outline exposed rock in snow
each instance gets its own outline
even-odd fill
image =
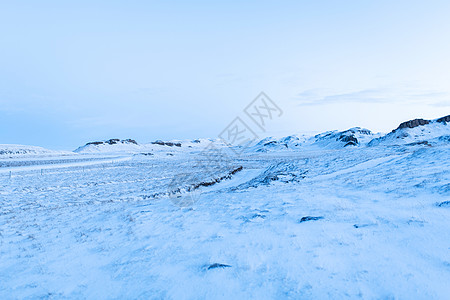
[[[291,135],[289,136],[278,139],[273,137],[269,137],[261,140],[257,144],[252,147],[250,147],[250,151],[259,152],[264,152],[289,149],[294,149],[301,146],[305,144],[306,140],[310,137],[304,136]]]
[[[173,147],[173,146],[180,147],[182,146],[181,142],[165,142],[161,140],[157,140],[157,141],[152,142],[152,144],[157,144],[157,145]]]
[[[131,139],[122,140],[118,139],[110,139],[110,140],[95,142],[90,142],[85,145],[102,145],[106,144],[110,145],[121,144],[133,144],[137,145],[138,144],[135,140]]]
[[[441,123],[446,123],[450,122],[450,115],[443,117],[436,120],[436,122]]]
[[[436,205],[439,207],[450,207],[450,201],[445,201],[443,202],[442,202]]]
[[[419,119],[415,119],[413,120],[412,120],[401,123],[397,129],[393,130],[394,132],[401,129],[408,128],[414,128],[420,126],[426,125],[430,123],[430,121],[429,120]]]
[[[304,216],[306,217],[302,217],[299,221],[299,223],[301,223],[309,221],[315,221],[320,220],[325,218],[321,216],[316,217],[308,216]]]
[[[207,270],[215,269],[220,268],[228,268],[232,266],[230,265],[219,263],[214,263],[212,264],[208,266],[207,265]]]

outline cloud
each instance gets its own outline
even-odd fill
[[[323,105],[341,103],[393,103],[426,104],[436,106],[450,106],[450,97],[449,93],[440,91],[426,91],[415,88],[408,87],[396,88],[390,87],[388,88],[377,88],[360,90],[343,93],[333,93],[333,91],[324,89],[314,89],[306,90],[297,95],[295,98],[299,106]]]
[[[445,101],[433,103],[430,105],[437,107],[450,107],[450,100],[446,100],[448,101]]]

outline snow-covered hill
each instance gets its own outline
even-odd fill
[[[254,145],[250,147],[247,152],[264,152],[284,150],[290,149],[291,150],[296,149],[301,146],[306,144],[310,137],[305,135],[292,135],[281,138],[268,137],[261,140]]]
[[[291,150],[304,150],[309,148],[322,149],[337,149],[359,147],[372,146],[435,145],[450,142],[450,123],[450,116],[446,116],[435,120],[429,120],[417,119],[401,123],[398,128],[387,134],[378,133],[374,133],[367,129],[356,127],[343,131],[329,131],[312,136],[302,135],[293,135],[281,138],[268,137],[260,141],[253,146],[249,148],[249,152],[269,152]]]
[[[407,145],[435,145],[449,142],[450,138],[450,116],[446,116],[435,120],[429,120],[417,119],[401,123],[398,128],[389,133],[388,134],[373,140],[367,145],[372,146],[384,146]]]
[[[0,159],[9,158],[23,157],[36,156],[45,156],[68,155],[73,155],[74,153],[66,151],[57,151],[51,150],[36,146],[19,145],[5,144],[0,144]]]
[[[356,147],[365,146],[370,141],[380,134],[373,134],[370,130],[357,127],[343,131],[339,131],[335,130],[322,133],[315,135],[293,135],[277,139],[272,137],[266,138],[262,140],[252,147],[250,147],[250,151],[259,152],[270,152],[282,150],[301,150],[307,147],[330,149],[340,149],[348,147]]]
[[[141,144],[132,139],[126,139],[122,140],[118,139],[110,139],[104,141],[90,142],[83,146],[82,146],[73,151],[80,154],[109,154],[113,153],[116,154],[120,153],[124,154],[129,153],[135,154],[142,153],[154,155],[163,154],[176,154],[194,151],[201,151],[211,143],[213,143],[218,146],[225,146],[225,144],[211,139],[181,140],[175,140],[167,141],[157,140],[153,142]]]
[[[320,134],[315,136],[312,145],[326,148],[337,149],[346,147],[361,146],[365,146],[369,141],[375,137],[375,136],[370,130],[358,127],[356,127],[341,132],[337,131],[333,131]]]
[[[367,129],[356,127],[343,131],[330,131],[314,135],[292,135],[281,138],[268,137],[263,139],[246,149],[246,153],[251,152],[259,153],[292,150],[302,150],[306,148],[321,149],[336,149],[371,146],[375,146],[434,145],[450,142],[450,115],[434,120],[417,119],[401,123],[397,128],[388,134],[374,133]],[[141,144],[132,139],[111,139],[103,141],[90,142],[73,151],[79,154],[133,154],[142,153],[154,155],[172,155],[191,152],[202,151],[212,143],[216,147],[228,147],[226,143],[219,139],[175,140],[167,141],[157,140],[153,142]],[[75,154],[72,152],[54,151],[34,146],[12,145],[0,145],[0,158],[11,158],[20,156],[47,155],[62,155]]]

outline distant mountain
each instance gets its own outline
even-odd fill
[[[387,134],[374,133],[367,129],[356,127],[343,131],[330,131],[318,134],[314,136],[298,135],[292,135],[281,138],[268,137],[260,141],[253,146],[249,148],[249,152],[266,152],[284,150],[290,150],[310,148],[337,149],[367,146],[373,147],[374,146],[413,145],[436,145],[442,143],[448,143],[450,140],[450,124],[450,115],[438,119],[432,120],[416,119],[404,122],[391,132]]]
[[[54,155],[73,155],[73,152],[61,151],[57,151],[51,150],[36,146],[18,145],[11,145],[0,145],[0,158],[8,158],[21,157],[41,155],[51,156]]]
[[[205,147],[214,140],[208,139],[201,139],[181,141],[178,140],[168,141],[157,140],[149,143],[141,144],[132,139],[111,139],[103,141],[90,142],[74,150],[74,152],[82,154],[109,153],[144,153],[149,154],[160,153],[165,154],[197,149],[197,150],[205,148]]]
[[[334,130],[314,135],[292,135],[281,138],[270,137],[262,139],[245,150],[249,152],[267,152],[287,150],[316,149],[339,149],[359,147],[392,146],[412,146],[417,145],[430,146],[450,143],[450,115],[433,120],[415,119],[401,123],[398,127],[387,134],[374,133],[367,129],[356,127],[343,131]],[[169,156],[184,152],[202,152],[209,148],[210,144],[215,148],[226,147],[226,142],[218,140],[208,139],[164,141],[158,140],[149,143],[141,144],[132,139],[109,139],[109,140],[90,142],[78,148],[73,152],[53,151],[41,147],[18,145],[0,145],[0,158],[9,158],[40,155],[44,156],[77,154],[114,153],[133,153],[137,154]]]
[[[278,139],[271,137],[263,139],[250,149],[251,151],[262,152],[290,149],[297,149],[305,147],[312,147],[332,149],[339,149],[347,147],[357,147],[365,145],[374,138],[380,136],[376,134],[373,134],[370,130],[358,127],[356,127],[343,131],[330,131],[315,135],[316,136],[298,135],[292,135]]]

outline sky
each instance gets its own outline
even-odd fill
[[[191,139],[217,136],[237,116],[244,118],[243,109],[263,90],[283,111],[283,115],[269,123],[266,132],[256,132],[260,136],[341,130],[357,126],[384,132],[394,129],[400,122],[415,118],[433,119],[450,114],[450,1],[325,1],[81,1],[45,1],[0,1],[0,144],[36,145],[54,149],[72,150],[88,142],[113,138],[133,138],[143,143],[159,139]]]

